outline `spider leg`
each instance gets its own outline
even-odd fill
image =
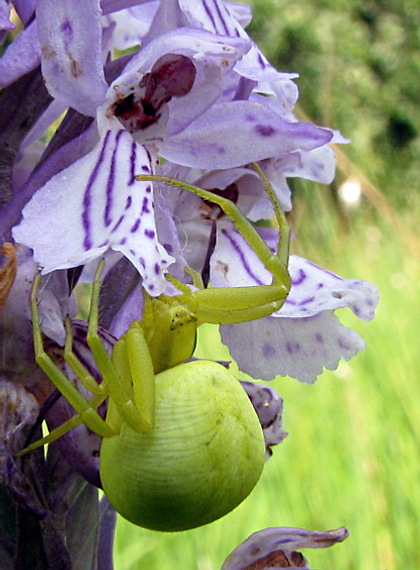
[[[82,395],[55,363],[47,353],[44,348],[40,323],[37,299],[37,293],[40,283],[41,275],[37,274],[34,279],[31,295],[31,306],[35,359],[37,363],[59,391],[80,416],[83,423],[94,432],[103,437],[110,437],[116,434],[115,432],[100,416],[93,405],[82,396]]]
[[[190,296],[193,300],[191,306],[198,319],[199,324],[205,322],[219,324],[237,323],[261,318],[272,314],[281,308],[290,290],[291,284],[288,268],[290,234],[287,221],[277,198],[267,178],[259,166],[255,162],[253,165],[263,182],[268,196],[272,204],[279,229],[279,240],[276,253],[273,253],[257,231],[232,201],[222,196],[189,184],[163,176],[145,175],[138,175],[136,179],[160,181],[170,185],[179,187],[195,194],[208,201],[218,205],[231,220],[237,229],[267,269],[272,275],[272,281],[270,285],[263,285],[242,287],[210,288],[202,289]],[[178,287],[185,295],[184,291],[174,278],[168,277],[170,281]]]
[[[77,426],[85,423],[81,415],[77,414],[50,432],[45,436],[16,453],[16,458],[25,455],[25,454],[45,445],[50,444],[57,440]],[[88,403],[94,408],[98,408],[106,398],[106,396],[98,397],[100,396],[94,396]]]
[[[73,330],[71,320],[68,315],[65,320],[66,335],[66,339],[64,351],[64,358],[85,388],[93,394],[105,394],[106,392],[104,383],[97,383],[94,377],[90,373],[73,351]]]
[[[276,196],[267,178],[258,165],[253,163],[254,168],[262,179],[266,190],[273,207],[275,216],[279,227],[279,243],[276,254],[272,253],[265,242],[243,214],[231,200],[190,184],[163,176],[153,175],[137,175],[136,180],[160,181],[172,186],[180,187],[199,196],[205,200],[217,204],[232,221],[265,266],[273,275],[272,285],[283,284],[290,288],[290,277],[287,268],[288,264],[290,235],[287,221]]]
[[[92,287],[91,302],[88,325],[87,341],[103,379],[105,385],[110,397],[111,408],[107,421],[118,421],[124,420],[136,431],[140,432],[149,430],[153,427],[154,395],[154,372],[153,363],[142,331],[136,330],[135,322],[114,346],[112,359],[108,354],[98,333],[98,327],[99,299],[101,283],[100,279],[104,266],[105,261],[101,260],[97,269]],[[119,420],[115,410],[114,403],[120,416]],[[150,400],[150,405],[144,403]]]

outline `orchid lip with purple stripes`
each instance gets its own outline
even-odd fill
[[[23,221],[12,230],[16,241],[33,249],[36,262],[43,268],[43,273],[85,264],[103,255],[109,250],[119,251],[127,257],[138,270],[144,281],[144,285],[153,297],[162,293],[166,290],[165,272],[173,260],[159,243],[155,226],[153,189],[151,183],[136,181],[135,176],[140,173],[146,174],[152,171],[150,156],[144,147],[136,143],[126,131],[115,125],[120,123],[108,121],[108,128],[95,148],[88,154],[50,179],[34,196],[23,211]]]

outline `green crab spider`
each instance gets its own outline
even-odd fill
[[[19,456],[59,438],[81,423],[103,438],[100,450],[100,477],[105,494],[118,513],[138,526],[161,531],[180,531],[207,524],[228,513],[244,500],[259,480],[265,457],[265,443],[258,417],[247,395],[231,372],[216,362],[199,360],[186,362],[194,352],[197,328],[202,323],[234,323],[257,319],[272,313],[282,306],[290,288],[290,278],[287,270],[289,237],[287,222],[271,187],[259,167],[255,165],[271,200],[279,226],[280,237],[278,251],[274,255],[253,227],[232,202],[203,189],[174,180],[156,176],[140,176],[142,180],[159,180],[182,188],[218,205],[229,217],[273,275],[272,284],[265,286],[192,290],[174,278],[168,277],[181,293],[177,296],[152,298],[144,291],[143,321],[135,321],[117,341],[110,356],[100,337],[98,319],[99,298],[104,260],[99,262],[92,287],[87,336],[87,343],[103,381],[98,384],[74,353],[71,318],[66,317],[66,339],[64,357],[83,386],[93,394],[87,401],[44,349],[37,301],[40,273],[34,278],[31,299],[35,360],[76,413],[73,417],[46,436],[19,452]],[[97,407],[108,399],[105,420],[98,414]],[[200,281],[196,273],[189,270],[198,286]]]

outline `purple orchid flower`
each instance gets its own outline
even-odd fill
[[[293,74],[276,71],[245,31],[252,15],[248,6],[222,0],[24,0],[12,2],[23,27],[0,58],[0,140],[5,148],[0,193],[0,234],[18,245],[16,273],[0,290],[0,340],[4,356],[0,379],[1,401],[4,405],[0,476],[7,503],[17,508],[17,534],[11,538],[13,558],[19,567],[29,567],[25,521],[28,516],[42,539],[46,568],[59,559],[69,570],[79,554],[67,546],[66,529],[88,536],[83,553],[86,568],[112,568],[111,555],[103,546],[111,541],[116,516],[105,502],[98,507],[100,437],[80,425],[50,446],[47,463],[41,451],[17,460],[14,454],[39,436],[44,417],[52,430],[75,413],[34,363],[29,299],[31,283],[39,266],[44,274],[38,300],[47,351],[81,393],[90,398],[63,357],[66,315],[74,320],[74,351],[98,383],[102,381],[86,341],[86,324],[74,319],[77,309],[72,290],[80,276],[90,282],[97,259],[105,257],[108,265],[101,292],[100,335],[109,352],[131,323],[142,318],[143,288],[153,297],[180,294],[167,277],[168,273],[193,290],[185,265],[200,273],[205,284],[215,288],[270,284],[271,276],[244,237],[214,204],[180,189],[138,180],[136,175],[168,175],[228,197],[251,222],[269,219],[274,214],[263,184],[249,163],[258,162],[274,189],[284,212],[293,208],[287,178],[300,177],[327,183],[334,177],[335,159],[330,144],[348,142],[338,132],[298,120],[293,111],[298,95]],[[264,319],[220,327],[222,337],[242,371],[268,381],[278,375],[289,375],[310,384],[324,368],[335,368],[341,358],[349,359],[365,346],[357,334],[341,325],[333,311],[348,306],[360,319],[371,320],[378,298],[376,287],[363,281],[344,279],[293,255],[289,267],[293,287],[281,310]],[[295,548],[330,545],[347,537],[345,529],[317,533],[295,529],[267,529],[237,548],[222,569],[236,570],[254,565],[276,568],[283,560],[297,567],[308,567]],[[282,427],[282,399],[273,388],[254,382],[242,382],[263,428],[267,458],[287,434]],[[8,1],[0,0],[0,40],[13,28]],[[257,230],[273,252],[279,239],[276,230]],[[106,402],[97,409],[104,417]],[[116,49],[129,51],[115,58]],[[91,518],[81,515],[87,505]]]
[[[204,168],[227,168],[300,150],[308,152],[328,143],[334,137],[330,131],[297,121],[284,108],[279,97],[277,106],[268,107],[257,100],[237,98],[245,81],[257,82],[250,75],[278,80],[279,76],[268,64],[257,72],[249,63],[247,74],[235,71],[235,67],[253,45],[245,33],[239,33],[240,25],[225,14],[233,35],[216,35],[213,28],[204,25],[201,30],[178,27],[166,17],[168,30],[157,36],[153,23],[158,17],[159,9],[144,40],[144,47],[134,55],[108,90],[104,78],[99,15],[90,3],[86,4],[82,17],[77,17],[75,3],[64,3],[51,20],[48,0],[43,0],[37,5],[43,74],[49,91],[59,103],[69,105],[83,114],[95,115],[99,140],[92,150],[49,179],[36,193],[23,212],[23,221],[13,230],[14,239],[33,248],[35,259],[46,271],[85,264],[110,249],[120,251],[132,261],[139,271],[149,292],[158,295],[165,290],[164,274],[172,261],[157,240],[153,216],[147,220],[137,214],[140,204],[147,203],[146,211],[153,212],[152,185],[133,181],[133,173],[153,172],[155,153],[180,164]],[[56,221],[40,236],[38,220],[40,211],[47,204],[44,216]],[[92,16],[90,25],[95,32],[88,51],[85,44],[87,14]],[[96,198],[105,184],[107,200]],[[67,227],[72,233],[68,243],[62,243]],[[246,142],[251,136],[256,143],[250,147]],[[188,59],[191,64],[174,64]],[[92,137],[91,129],[82,138]]]

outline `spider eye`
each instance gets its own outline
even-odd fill
[[[174,312],[171,318],[170,330],[172,331],[177,329],[187,324],[195,323],[197,320],[196,316],[191,310],[184,306],[178,306]]]

